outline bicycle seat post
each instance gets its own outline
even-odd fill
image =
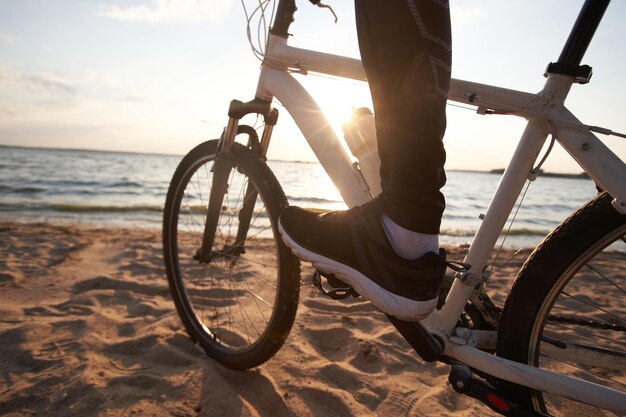
[[[580,66],[582,59],[609,4],[610,0],[587,0],[582,8],[557,61],[548,65],[545,75],[552,73],[569,75],[575,77],[575,82],[582,84],[589,82],[592,74],[592,70],[590,66]]]

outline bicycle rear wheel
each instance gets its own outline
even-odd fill
[[[616,212],[611,205],[611,197],[604,192],[573,214],[548,236],[529,258],[520,272],[504,306],[500,323],[497,350],[498,355],[515,361],[558,372],[626,392],[626,310],[624,294],[626,287],[626,216]],[[503,389],[518,403],[553,416],[569,416],[574,415],[597,416],[614,415],[607,411],[510,383],[503,383]]]
[[[244,369],[260,365],[274,355],[283,344],[292,326],[298,304],[300,277],[300,264],[277,236],[277,218],[287,202],[281,187],[268,167],[246,147],[235,143],[229,156],[216,165],[217,139],[199,145],[184,157],[174,175],[169,188],[164,211],[163,235],[164,257],[170,290],[178,312],[189,334],[209,355],[229,368]],[[209,242],[210,250],[202,251],[203,242]]]

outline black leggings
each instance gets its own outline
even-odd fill
[[[382,192],[386,213],[398,224],[408,229],[423,233],[438,234],[445,203],[444,195],[439,191],[446,181],[444,168],[445,154],[442,140],[446,125],[445,106],[450,82],[451,46],[450,14],[447,0],[355,0],[356,19],[361,56],[370,87],[376,120]]]

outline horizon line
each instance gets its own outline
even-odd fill
[[[187,154],[185,153],[171,153],[145,152],[126,150],[114,150],[64,147],[42,146],[8,145],[0,144],[0,148],[14,148],[40,150],[49,150],[75,152],[88,152],[107,153],[122,154],[141,155],[158,156],[183,157]],[[506,168],[496,168],[488,170],[480,170],[457,168],[447,168],[445,172],[460,172],[481,173],[500,174],[494,171],[502,171]],[[269,159],[267,161],[276,162],[312,164],[321,164],[319,161],[315,161],[279,159]],[[544,171],[543,174],[576,175],[584,174],[584,171],[576,173],[568,172],[548,172]]]

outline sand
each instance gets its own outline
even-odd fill
[[[91,416],[430,416],[481,416],[493,414],[487,407],[454,392],[447,383],[448,365],[423,363],[379,311],[359,299],[336,301],[320,296],[310,283],[311,268],[304,267],[300,306],[292,332],[280,352],[264,365],[249,371],[233,371],[220,366],[190,341],[175,311],[163,270],[160,231],[94,228],[66,225],[3,223],[0,228],[0,415]],[[500,272],[505,281],[512,277],[513,266]],[[461,249],[455,248],[451,258],[461,260]],[[523,261],[523,255],[512,263]]]

